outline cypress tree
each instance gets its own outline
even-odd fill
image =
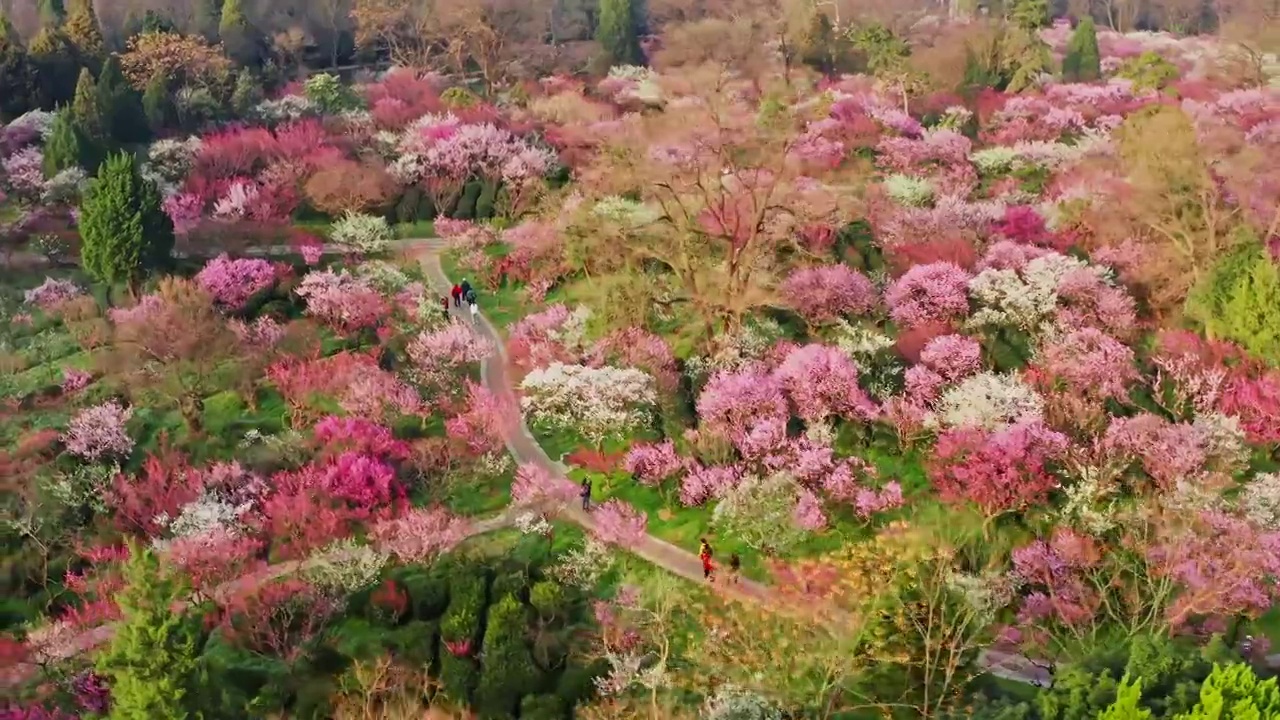
[[[61,25],[64,19],[65,13],[62,0],[38,0],[37,7],[37,13],[43,28],[55,28]]]
[[[50,136],[44,147],[44,172],[47,177],[51,177],[64,170],[84,164],[87,154],[87,142],[77,127],[71,113],[64,110],[57,113],[53,122]]]
[[[261,102],[263,94],[258,82],[250,69],[245,68],[238,74],[231,98],[232,111],[238,116],[245,117]]]
[[[1070,82],[1082,82],[1095,80],[1101,77],[1100,58],[1095,25],[1091,17],[1086,17],[1076,28],[1068,43],[1063,61],[1063,79]]]
[[[1035,31],[1048,25],[1050,17],[1049,9],[1047,0],[1013,0],[1009,8],[1008,17],[1017,27],[1027,31]]]
[[[142,107],[141,95],[129,84],[123,75],[118,55],[114,54],[107,57],[97,81],[100,106],[105,125],[105,134],[114,141],[123,143],[142,142],[148,139],[150,135],[146,116]]]
[[[634,7],[635,0],[601,0],[596,38],[611,65],[638,65],[644,63],[644,56],[639,44],[638,30],[636,26],[636,11]]]
[[[106,131],[107,123],[100,102],[100,93],[92,74],[88,68],[82,68],[79,76],[71,109],[74,124],[87,141],[100,143],[108,137]]]
[[[163,32],[176,32],[177,28],[171,20],[155,11],[148,9],[145,14],[142,21],[140,32],[144,34],[148,33]]]
[[[219,35],[228,55],[241,65],[256,65],[259,60],[258,44],[251,26],[243,10],[241,0],[225,0],[218,27]]]
[[[4,14],[0,11],[0,121],[5,121],[18,116],[36,107],[39,101],[34,70],[25,49],[12,25]]]
[[[94,10],[92,0],[73,0],[71,10],[63,27],[63,31],[81,63],[96,70],[100,67],[105,54],[104,43],[98,19]]]
[[[149,549],[134,546],[124,567],[125,587],[117,596],[122,615],[110,644],[97,660],[97,670],[109,679],[112,691],[110,717],[114,720],[141,720],[155,718],[182,720],[191,717],[188,711],[194,683],[198,680],[199,630],[194,621],[174,611],[173,607],[186,597],[182,586],[171,572],[165,570]]]
[[[112,284],[126,281],[135,291],[140,278],[148,271],[166,266],[171,257],[174,243],[173,224],[161,207],[161,196],[154,183],[141,177],[137,161],[133,155],[123,152],[108,157],[100,167],[96,179],[87,190],[82,204],[80,226],[82,241],[81,258],[83,268],[95,281]]]
[[[165,128],[171,125],[174,120],[175,110],[169,91],[169,79],[164,73],[156,73],[148,83],[143,94],[141,101],[146,120],[152,131],[158,134]]]
[[[29,49],[29,58],[37,78],[40,95],[40,105],[48,110],[69,102],[73,95],[79,69],[72,50],[63,34],[54,28],[44,26],[32,40]]]

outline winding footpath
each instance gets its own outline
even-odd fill
[[[755,603],[773,612],[823,614],[825,622],[839,625],[851,622],[852,618],[799,605],[775,588],[744,578],[734,585],[716,584],[712,588],[722,596]],[[627,548],[629,552],[669,572],[694,582],[704,582],[700,561],[696,554],[647,534],[637,545]],[[497,352],[481,364],[481,383],[512,409],[520,406],[508,370],[508,358],[502,337],[482,313],[474,330],[494,345]],[[1052,684],[1052,674],[1046,666],[1016,654],[995,650],[985,650],[978,659],[985,672],[1013,681],[1046,687]],[[516,412],[504,429],[505,446],[518,464],[533,464],[563,478],[568,469],[561,463],[550,458],[529,430],[521,413]],[[453,283],[445,276],[439,254],[448,246],[441,239],[397,241],[392,247],[419,261],[435,292],[446,296]],[[110,640],[114,630],[113,625],[103,625],[57,643],[56,652],[44,654],[43,662],[55,662],[88,652]],[[213,593],[216,599],[307,568],[307,561],[291,561],[273,565],[219,586]],[[472,522],[469,536],[477,536],[511,526],[522,509],[511,506],[499,514]],[[11,687],[33,676],[41,666],[35,662],[21,662],[0,670],[0,687]],[[556,510],[556,516],[590,530],[595,526],[593,518],[574,504]],[[260,248],[245,254],[270,256],[292,252],[290,247]],[[1266,661],[1273,667],[1280,667],[1280,655],[1272,655]],[[470,318],[462,317],[461,322],[470,323]],[[336,248],[325,248],[329,251],[342,252]]]

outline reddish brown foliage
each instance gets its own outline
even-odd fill
[[[565,457],[565,461],[572,465],[580,467],[592,472],[600,472],[605,473],[614,471],[621,465],[624,455],[623,453],[608,453],[587,448],[580,448],[574,450]]]
[[[202,474],[190,466],[186,455],[170,447],[163,436],[157,453],[148,455],[139,474],[133,478],[123,473],[117,475],[109,492],[109,501],[115,509],[116,524],[123,530],[136,532],[148,536],[156,536],[164,527],[155,520],[162,514],[171,519],[178,516],[183,505],[196,499],[203,489]]]
[[[886,254],[891,274],[896,277],[901,275],[914,266],[944,261],[953,263],[967,270],[972,270],[979,257],[972,241],[958,233],[916,243],[899,244],[892,247]]]
[[[920,354],[928,343],[935,338],[953,333],[954,329],[950,324],[937,322],[930,322],[909,329],[901,330],[895,343],[895,351],[909,362],[916,363],[920,362]]]
[[[303,650],[306,643],[321,632],[341,606],[333,597],[315,586],[296,578],[286,578],[236,592],[226,600],[221,609],[219,620],[222,631],[229,640],[242,648],[269,656],[292,660]]]
[[[362,212],[381,207],[387,203],[397,190],[396,185],[383,167],[369,163],[360,163],[344,160],[321,169],[306,182],[305,194],[313,207],[327,214],[335,216],[347,211]]]

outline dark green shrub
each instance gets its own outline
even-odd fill
[[[564,671],[558,680],[555,693],[571,706],[576,706],[584,703],[592,699],[596,694],[595,678],[608,674],[608,663],[601,658],[586,666],[571,665]]]
[[[348,617],[330,629],[330,641],[335,650],[347,658],[358,661],[377,657],[383,650],[383,631],[362,617]]]
[[[493,598],[499,598],[510,595],[519,599],[523,598],[528,587],[528,576],[522,571],[500,574],[494,581],[492,589]]]
[[[405,191],[397,202],[393,211],[395,222],[408,224],[413,222],[434,219],[436,215],[436,210],[430,198],[425,195],[419,187],[415,186]]]
[[[437,661],[438,640],[439,634],[437,623],[416,620],[394,630],[387,638],[387,644],[401,657],[413,663],[425,666],[435,666]]]
[[[522,697],[537,691],[542,677],[534,663],[528,646],[525,640],[528,618],[524,607],[514,596],[507,595],[490,607],[483,647],[483,662],[479,683],[476,690],[476,705],[482,716],[499,718],[514,715]]]
[[[393,576],[409,593],[412,617],[419,620],[437,620],[448,606],[450,598],[448,582],[443,578],[421,570],[415,570],[401,575]]]
[[[476,205],[483,188],[482,182],[471,181],[465,187],[451,216],[457,219],[470,220],[476,218]]]
[[[555,695],[529,695],[522,700],[520,708],[520,720],[562,720],[568,715],[564,700],[560,697]]]
[[[470,705],[473,701],[479,676],[479,671],[474,661],[469,657],[459,657],[454,655],[442,648],[440,655],[440,666],[439,679],[442,691],[448,698],[457,703]]]
[[[478,196],[475,207],[475,219],[489,219],[494,217],[495,213],[495,206],[498,189],[498,184],[490,181],[485,181],[482,185],[481,193]]]
[[[541,581],[532,586],[529,599],[530,603],[538,613],[539,617],[545,621],[549,621],[562,616],[566,605],[566,598],[563,586],[553,581]]]

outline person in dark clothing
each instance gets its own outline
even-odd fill
[[[737,584],[739,579],[741,562],[740,557],[736,552],[730,555],[729,567],[730,571],[728,581],[731,584]]]
[[[464,292],[464,299],[468,304],[473,305],[477,304],[477,297],[474,289],[467,288]]]
[[[450,302],[448,297],[444,297],[442,296],[441,300],[444,319],[447,321],[450,319]]]
[[[580,495],[583,511],[589,511],[592,491],[592,486],[590,478],[584,478],[581,483],[580,491]]]
[[[451,294],[453,301],[454,307],[461,307],[461,301],[463,292],[461,286],[456,284],[452,287]]]
[[[472,287],[467,279],[464,278],[461,283],[460,286],[461,291],[464,298],[471,293]]]
[[[714,566],[712,561],[713,557],[713,550],[706,538],[702,538],[700,542],[700,548],[699,557],[701,561],[704,574],[704,579],[711,580],[713,579]]]

